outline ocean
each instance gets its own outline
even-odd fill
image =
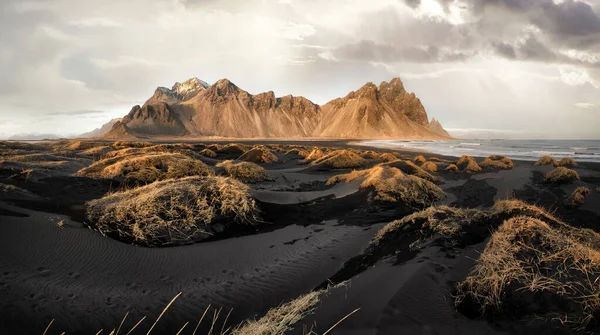
[[[495,154],[499,154],[504,155],[512,159],[533,161],[537,160],[540,156],[549,155],[558,159],[565,157],[572,157],[577,161],[600,162],[600,140],[504,140],[500,139],[482,140],[471,140],[462,139],[458,140],[444,141],[413,140],[415,141],[403,140],[372,140],[359,142],[360,144],[379,147],[415,150],[450,156],[459,156],[466,155],[483,157]]]

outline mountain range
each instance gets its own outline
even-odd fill
[[[338,98],[320,106],[303,97],[289,95],[277,98],[272,91],[253,95],[226,79],[222,79],[211,85],[197,78],[192,78],[169,88],[159,87],[142,106],[136,105],[120,120],[115,120],[90,134],[109,139],[124,139],[168,137],[281,138],[297,138],[408,139],[447,139],[451,137],[434,118],[429,122],[428,116],[420,100],[412,93],[407,92],[400,78],[395,78],[388,83],[384,81],[378,86],[370,82],[342,98]]]

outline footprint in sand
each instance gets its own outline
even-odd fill
[[[50,269],[43,267],[38,267],[37,270],[40,275],[46,276],[50,274]]]

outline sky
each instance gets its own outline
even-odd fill
[[[420,98],[430,117],[438,119],[453,134],[491,134],[511,138],[547,138],[600,139],[600,0],[213,0],[1,0],[0,8],[0,139],[19,133],[43,133],[74,135],[96,128],[113,118],[123,116],[136,104],[142,104],[158,86],[171,87],[175,82],[197,77],[209,83],[225,77],[252,94],[272,90],[278,95],[300,95],[320,104],[358,89],[367,82],[379,83],[399,76],[407,88]]]

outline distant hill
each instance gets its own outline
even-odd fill
[[[288,96],[276,97],[272,91],[253,95],[226,79],[221,79],[211,86],[195,77],[181,83],[176,83],[172,88],[158,87],[153,96],[141,106],[134,106],[128,114],[113,124],[111,129],[102,136],[111,139],[162,137],[206,137],[211,136],[237,138],[326,138],[445,139],[451,137],[435,119],[430,123],[425,109],[415,94],[406,91],[401,80],[396,78],[389,82],[383,82],[378,86],[369,82],[358,90],[320,106],[303,97]]]
[[[84,133],[79,135],[78,137],[81,138],[88,138],[99,137],[103,136],[109,132],[112,128],[116,122],[121,121],[121,118],[115,118],[106,123],[99,128],[97,128],[89,132]]]

